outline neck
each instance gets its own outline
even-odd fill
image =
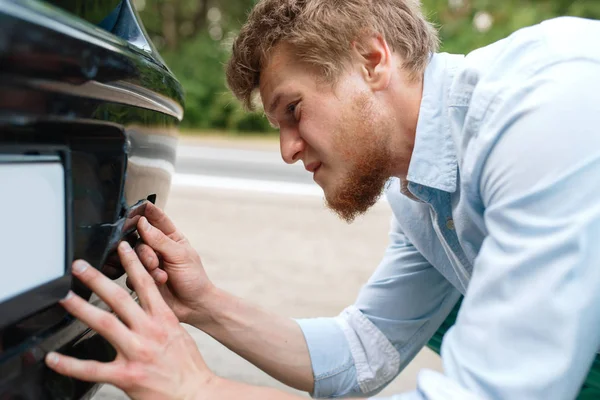
[[[391,172],[393,176],[397,177],[404,181],[407,175],[415,141],[416,131],[423,91],[423,78],[422,74],[418,79],[411,79],[405,71],[401,70],[398,74],[399,78],[395,80],[395,86],[391,92],[394,93],[392,101],[392,108],[393,118],[395,125],[391,134],[390,142],[393,168]]]

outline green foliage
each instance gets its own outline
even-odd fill
[[[162,55],[166,62],[180,81],[186,92],[186,106],[184,123],[188,126],[192,126],[200,128],[210,128],[214,123],[215,117],[210,118],[210,108],[216,104],[219,95],[225,91],[222,64],[225,58],[224,52],[220,49],[219,44],[205,35],[201,35],[185,43],[178,49],[169,51],[163,51]]]
[[[186,93],[185,117],[182,126],[187,128],[208,129],[221,129],[242,132],[265,132],[271,130],[268,122],[261,113],[246,113],[228,90],[225,83],[224,65],[227,59],[227,52],[220,42],[212,39],[205,34],[201,34],[194,39],[184,42],[178,50],[163,51],[163,57],[185,89]]]
[[[423,7],[429,19],[439,27],[442,44],[441,50],[452,53],[467,53],[477,48],[490,44],[509,35],[520,28],[536,24],[544,20],[563,15],[579,16],[594,19],[600,19],[600,1],[596,0],[505,0],[501,1],[493,0],[422,0]],[[492,24],[488,30],[477,30],[475,22],[476,16],[481,13],[485,13],[491,17]]]
[[[64,10],[76,15],[93,24],[99,24],[106,16],[106,11],[115,9],[119,4],[121,0],[98,0],[93,2],[77,0],[45,0],[48,2]]]
[[[184,127],[204,129],[222,129],[240,132],[273,132],[262,113],[247,114],[228,91],[225,84],[224,65],[227,61],[231,39],[243,22],[248,11],[257,0],[133,0],[144,5],[140,13],[148,31],[167,63],[179,79],[186,91],[186,105]],[[562,15],[571,15],[600,20],[600,0],[421,0],[425,13],[439,28],[443,51],[464,54],[505,37],[521,27],[532,25],[547,19]],[[214,9],[218,9],[218,19],[214,13]]]

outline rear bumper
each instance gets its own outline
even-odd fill
[[[131,215],[143,211],[139,203],[151,196],[161,208],[165,205],[174,168],[178,125],[182,115],[182,89],[171,73],[149,54],[138,51],[127,43],[63,14],[59,15],[33,1],[0,2],[0,110],[0,153],[4,145],[61,145],[70,148],[72,165],[73,239],[73,258],[83,258],[125,288],[125,272],[111,261],[116,244],[131,231]],[[56,375],[44,366],[43,359],[47,351],[57,351],[83,358],[108,361],[115,357],[114,350],[106,341],[72,318],[57,304],[0,330],[0,398],[41,399],[74,399],[90,397],[95,385]],[[100,307],[107,307],[74,279],[72,290]]]

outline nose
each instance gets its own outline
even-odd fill
[[[284,129],[282,128],[280,131],[280,149],[283,160],[288,164],[292,164],[298,161],[302,157],[302,153],[306,147],[306,143],[299,134],[298,129],[292,129],[288,128]]]

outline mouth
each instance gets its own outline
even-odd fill
[[[318,185],[322,187],[322,183],[319,178],[318,173],[319,172],[321,168],[321,164],[320,164],[314,169],[313,176],[313,181],[318,184]]]
[[[313,175],[313,180],[316,180],[316,176],[318,171],[320,170],[321,166],[321,164],[319,164],[319,166],[314,170]]]
[[[312,173],[315,174],[317,170],[321,167],[321,163],[319,162],[313,162],[305,166],[305,168],[307,171]]]

